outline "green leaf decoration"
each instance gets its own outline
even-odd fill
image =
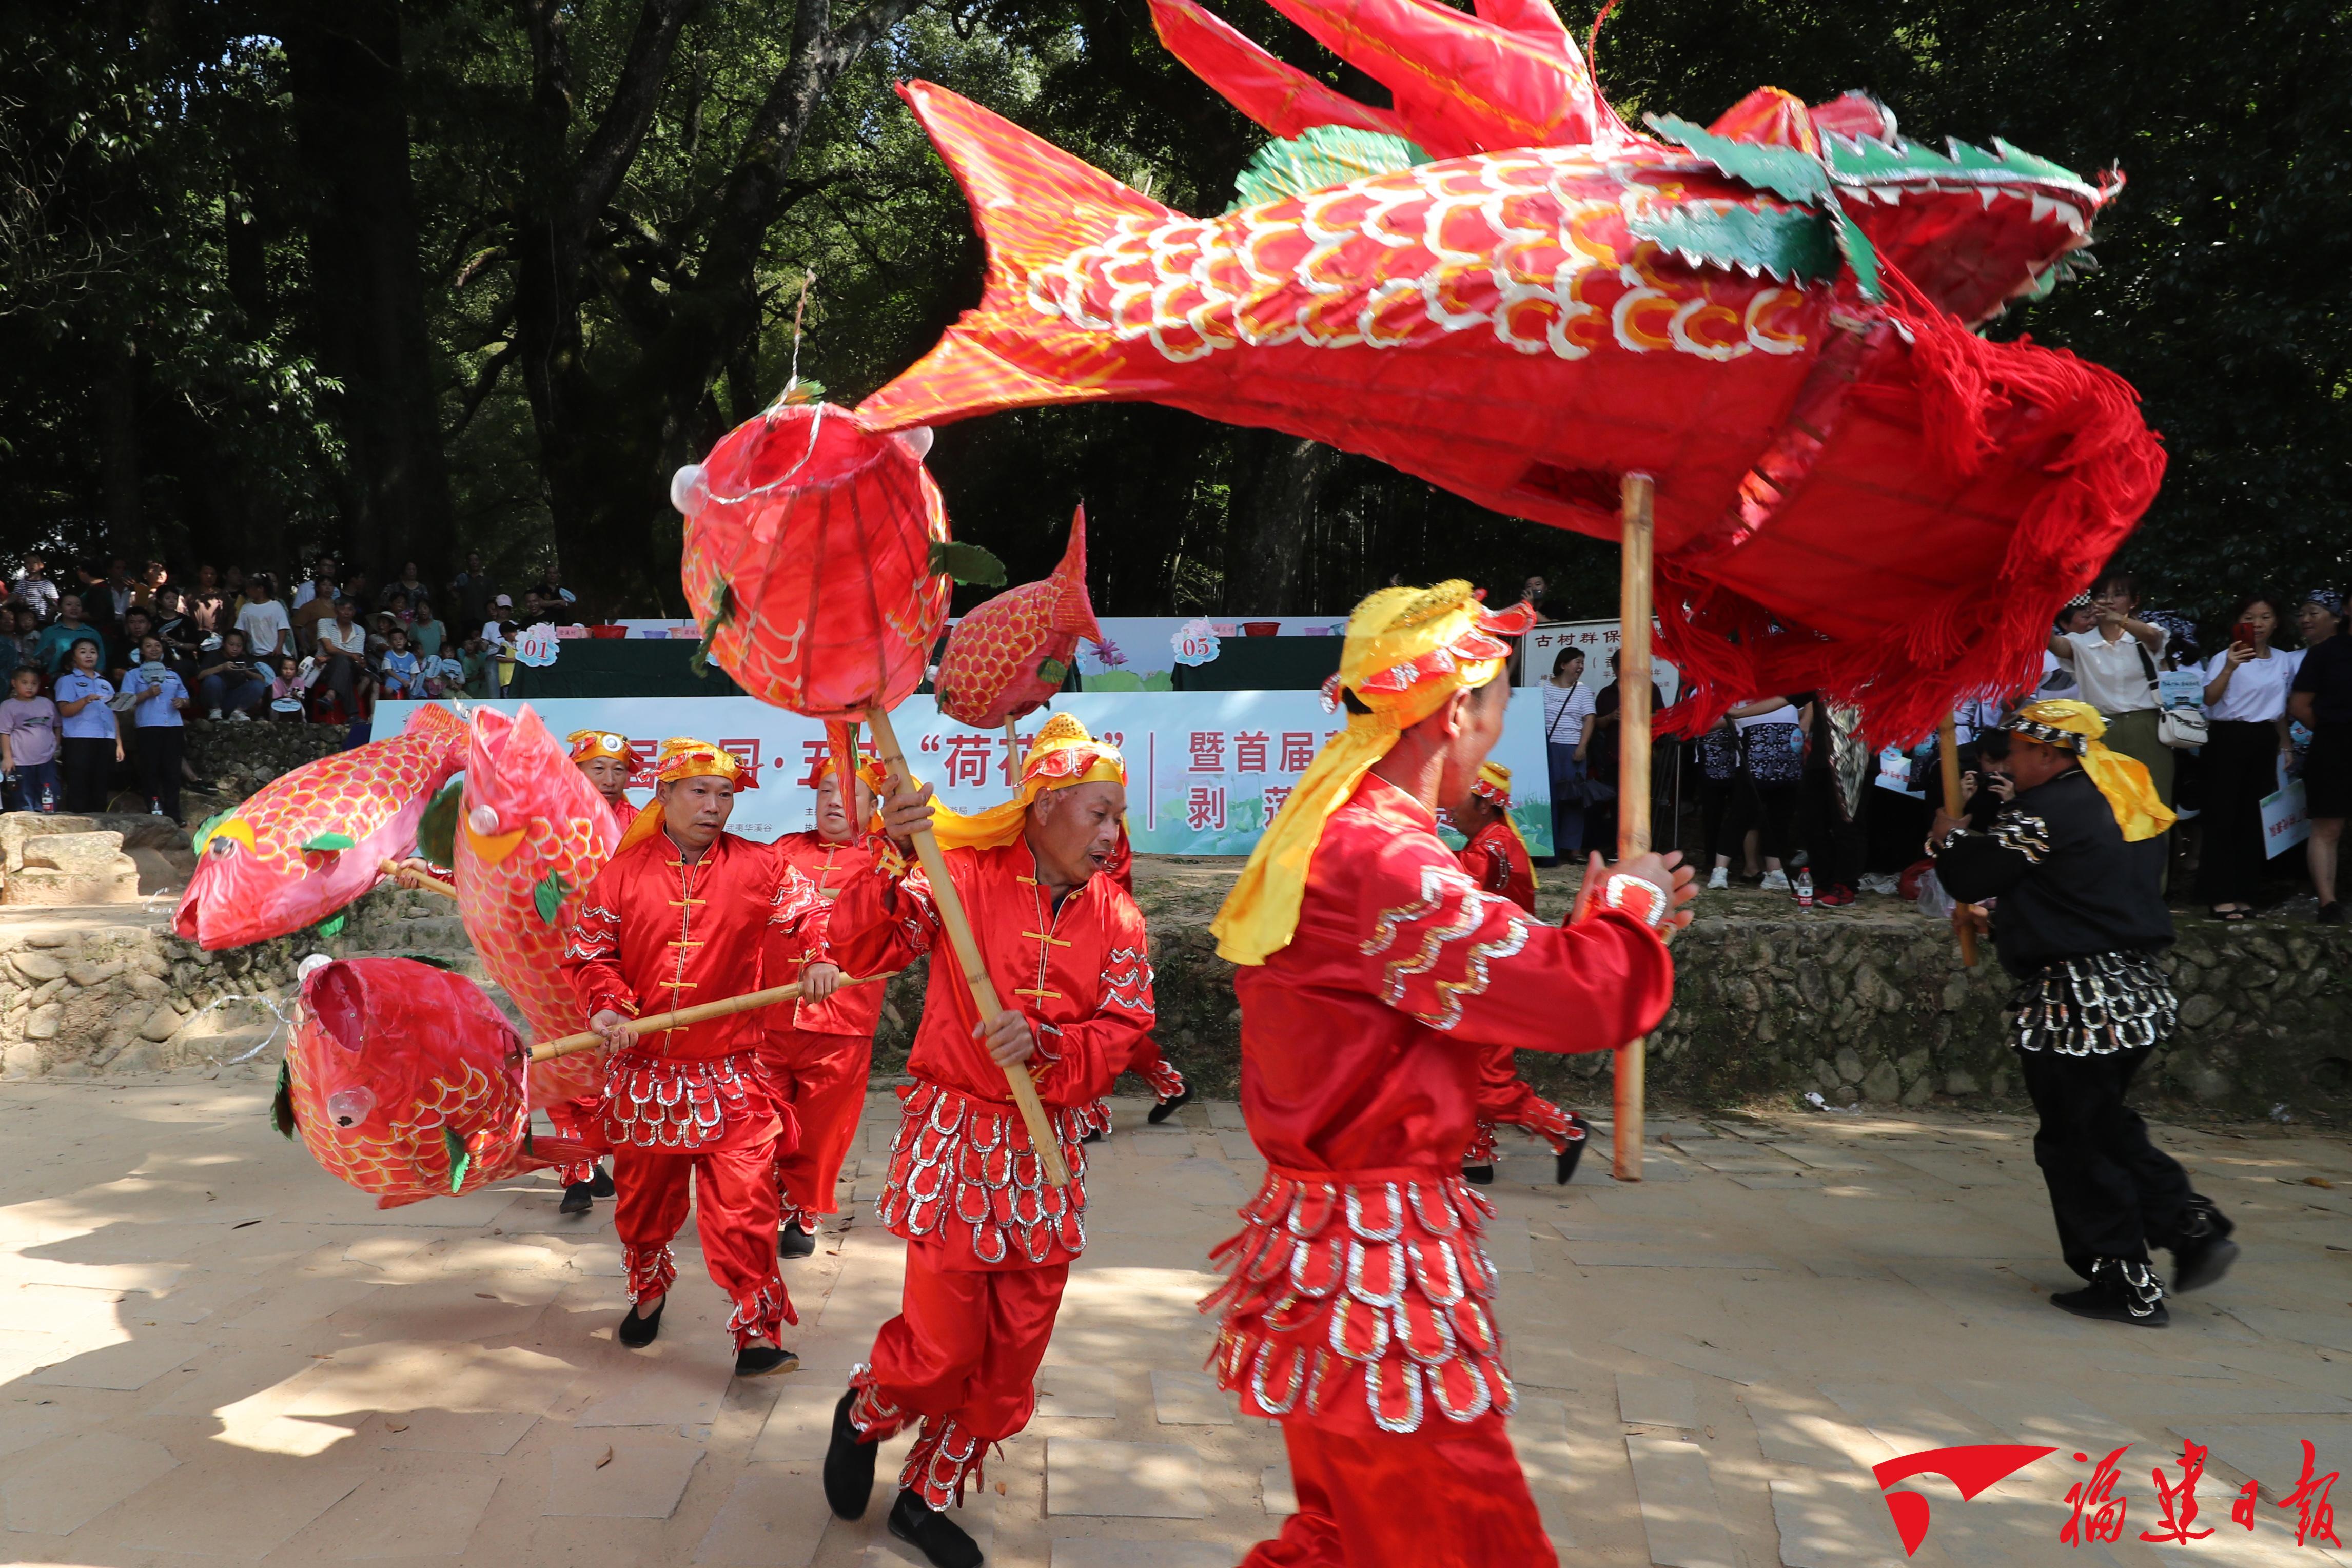
[[[463,774],[452,779],[431,801],[421,817],[416,845],[421,855],[432,864],[442,867],[454,867],[454,838],[462,811]]]
[[[442,1135],[449,1161],[451,1194],[459,1194],[470,1166],[470,1155],[462,1141],[453,1130],[445,1124],[442,1129]]]
[[[1664,137],[1681,145],[1736,179],[1793,201],[1818,205],[1826,200],[1831,185],[1830,171],[1819,158],[1793,147],[1742,142],[1717,136],[1695,124],[1672,115],[1645,115],[1645,121]]]
[[[1828,279],[1836,273],[1839,252],[1829,221],[1810,211],[1727,202],[1686,201],[1642,210],[1628,219],[1629,231],[1637,238],[1648,239],[1693,265],[1767,272],[1780,281]]]
[[[1236,180],[1234,211],[1349,184],[1353,181],[1402,171],[1429,161],[1428,153],[1402,137],[1339,126],[1318,126],[1294,139],[1274,141],[1260,149]]]
[[[555,925],[563,902],[572,889],[559,872],[551,871],[534,888],[533,896],[535,908],[542,922],[551,927]]]
[[[356,840],[344,833],[330,831],[317,835],[301,845],[302,850],[306,852],[332,853],[355,847]]]
[[[710,662],[709,655],[717,636],[732,619],[734,611],[731,585],[721,585],[719,610],[709,622],[704,625],[702,639],[689,660],[689,668],[698,678],[707,678]]]
[[[281,1059],[270,1111],[272,1124],[281,1136],[292,1141],[297,1131],[297,1121],[294,1110],[291,1091],[290,1059]]]
[[[396,955],[404,959],[451,973],[459,973],[457,964],[446,957],[421,952],[404,952]]]
[[[197,827],[193,835],[191,847],[194,852],[201,854],[215,830],[234,813],[235,807],[230,807],[205,818]]]
[[[1057,687],[1066,679],[1070,667],[1061,660],[1048,657],[1042,659],[1038,668],[1038,675],[1044,681]]]
[[[932,541],[926,571],[931,575],[949,574],[958,584],[995,587],[1003,585],[1008,580],[1003,562],[983,547],[963,542]]]
[[[1885,297],[1874,246],[1863,230],[1843,208],[1832,204],[1832,216],[1840,249],[1854,273],[1862,297],[1874,304],[1882,301]]]
[[[323,921],[316,928],[318,937],[321,940],[331,939],[343,930],[347,922],[347,914],[339,912],[327,921]]]

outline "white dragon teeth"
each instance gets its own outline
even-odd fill
[[[2000,193],[1991,186],[1979,188],[1979,193],[1983,207],[1989,210]]]
[[[2036,222],[2054,216],[2058,204],[2052,199],[2037,195],[2030,195],[2029,199],[2030,217]]]

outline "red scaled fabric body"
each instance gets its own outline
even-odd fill
[[[961,722],[989,731],[1036,710],[1065,683],[1080,638],[1099,643],[1102,637],[1087,593],[1084,506],[1076,512],[1065,557],[1047,579],[1013,587],[977,606],[958,620],[941,656],[934,686],[940,710]]]
[[[879,982],[841,990],[833,998],[769,1009],[759,1049],[780,1102],[789,1107],[800,1128],[796,1146],[778,1150],[773,1175],[782,1218],[813,1232],[814,1216],[839,1213],[836,1187],[839,1169],[856,1132],[865,1105],[874,1035],[886,997]],[[871,873],[874,857],[865,843],[830,844],[810,831],[782,836],[772,847],[811,883],[817,897],[830,906],[849,880]],[[768,941],[766,984],[784,984],[797,979],[807,958],[810,932],[774,927]]]
[[[878,1437],[920,1414],[924,1428],[902,1480],[937,1509],[957,1496],[979,1464],[981,1444],[1012,1435],[1027,1420],[1031,1380],[1052,1323],[1068,1266],[1085,1247],[1084,1133],[1102,1123],[1097,1104],[1154,1017],[1142,917],[1117,883],[1098,874],[1054,906],[1024,839],[997,848],[951,848],[944,855],[988,973],[1004,1004],[1026,1016],[1038,1045],[1032,1073],[1071,1176],[1067,1188],[1047,1186],[1001,1068],[973,1036],[979,1015],[955,963],[935,959],[908,1071],[912,1077],[878,1209],[885,1225],[909,1243],[903,1310],[878,1333],[871,1366],[856,1379],[862,1432]],[[919,869],[898,876],[895,854],[878,847],[876,870],[851,882],[835,902],[825,934],[828,952],[850,973],[899,968],[933,946],[940,928],[929,881]],[[953,1312],[983,1312],[985,1334],[948,1320]]]
[[[1672,963],[1662,942],[1640,921],[1612,912],[1566,930],[1538,924],[1507,901],[1479,891],[1435,834],[1433,815],[1403,791],[1369,776],[1328,823],[1311,862],[1295,937],[1261,965],[1241,968],[1244,1119],[1270,1167],[1264,1189],[1244,1210],[1244,1229],[1215,1250],[1229,1280],[1202,1305],[1222,1316],[1216,1370],[1246,1414],[1316,1428],[1301,1474],[1316,1468],[1311,1444],[1326,1434],[1353,1441],[1466,1429],[1513,1401],[1493,1308],[1496,1277],[1479,1238],[1492,1209],[1460,1179],[1459,1159],[1473,1132],[1481,1055],[1496,1046],[1559,1052],[1613,1048],[1654,1026],[1672,1001]],[[1349,1516],[1395,1505],[1370,1478],[1340,1471],[1325,1479],[1347,1502],[1295,1517],[1283,1534],[1302,1551]],[[1500,1505],[1492,1540],[1465,1542],[1447,1531],[1459,1563],[1550,1563],[1549,1550],[1515,1559],[1508,1551],[1526,1531],[1540,1542],[1531,1506]],[[1347,1556],[1353,1568],[1406,1568],[1433,1561],[1423,1538],[1402,1555]]]
[[[921,461],[929,439],[875,432],[851,411],[821,405],[778,406],[722,437],[701,465],[680,470],[672,489],[686,521],[681,578],[694,615],[708,629],[710,657],[760,700],[819,720],[857,719],[872,707],[892,707],[919,686],[948,606],[951,583],[932,563],[932,549],[948,542],[947,520],[938,489]]]
[[[771,1171],[775,1142],[796,1136],[773,1103],[756,1050],[763,1024],[755,1011],[649,1034],[612,1057],[606,1068],[601,1132],[615,1153],[616,1221],[633,1301],[667,1291],[676,1273],[669,1244],[684,1216],[688,1177],[692,1173],[707,1266],[735,1305],[728,1325],[740,1347],[756,1333],[774,1340],[782,1321],[798,1321],[775,1266],[776,1208]],[[635,1017],[761,989],[762,949],[772,924],[793,931],[823,918],[823,900],[772,848],[724,833],[689,863],[666,832],[657,832],[608,861],[583,895],[564,963],[586,1015],[610,1010]]]
[[[1655,136],[1630,131],[1594,90],[1585,63],[1549,5],[1498,0],[1474,16],[1411,0],[1274,0],[1278,9],[1391,89],[1392,110],[1347,103],[1182,0],[1158,0],[1162,38],[1235,104],[1285,138],[1332,126],[1399,137],[1382,170],[1347,179],[1307,154],[1252,174],[1234,211],[1199,218],[1171,209],[962,98],[923,81],[900,89],[967,193],[989,254],[983,297],[924,359],[859,406],[875,428],[936,424],[1003,409],[1085,401],[1148,400],[1371,456],[1503,513],[1616,540],[1622,477],[1653,475],[1661,649],[1685,672],[1690,725],[1759,690],[1823,689],[1861,705],[1872,733],[1910,740],[1965,694],[2030,680],[2055,611],[2113,552],[2156,495],[2164,457],[2127,383],[2064,352],[1970,335],[2012,300],[2053,285],[2120,180],[2091,181],[2006,144],[1941,152],[1900,138],[1891,115],[1860,94],[1812,107],[1765,88],[1706,128],[1653,116]]]

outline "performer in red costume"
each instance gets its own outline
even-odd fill
[[[633,765],[627,737],[610,731],[584,730],[572,732],[566,737],[572,761],[583,772],[610,805],[624,832],[633,825],[641,809],[629,801],[625,793]]]
[[[920,1427],[888,1525],[940,1568],[972,1568],[982,1553],[945,1511],[980,1471],[985,1447],[1022,1430],[1034,1409],[1033,1387],[1072,1261],[1085,1247],[1084,1137],[1113,1078],[1154,1022],[1144,922],[1127,893],[1104,873],[1120,837],[1126,775],[1120,754],[1059,713],[1039,730],[1013,802],[971,817],[939,812],[936,830],[988,972],[1007,1008],[982,1020],[950,954],[937,953],[908,1068],[912,1078],[878,1210],[886,1226],[908,1242],[901,1313],[886,1323],[837,1407],[824,1476],[828,1502],[838,1516],[860,1518],[870,1498],[877,1444],[919,1419]],[[876,873],[851,881],[833,905],[826,937],[830,956],[855,974],[898,968],[933,948],[940,927],[928,879],[898,860],[915,831],[933,819],[929,788],[909,792],[900,783],[884,815],[896,851],[880,849]],[[1049,1187],[1006,1084],[1006,1068],[1025,1065],[1052,1121],[1071,1180],[1066,1189]]]
[[[1143,1079],[1154,1094],[1155,1105],[1147,1114],[1148,1121],[1155,1125],[1163,1123],[1192,1098],[1192,1090],[1179,1069],[1166,1060],[1153,1036],[1146,1034],[1138,1043],[1123,1069]],[[1130,840],[1122,824],[1118,848],[1106,870],[1131,898],[1133,889],[1132,872],[1134,858]],[[1104,1131],[1089,1132],[1087,1142],[1098,1142]]]
[[[637,1349],[654,1341],[676,1270],[669,1244],[686,1219],[690,1190],[709,1274],[735,1304],[730,1321],[740,1376],[791,1371],[798,1359],[781,1346],[781,1324],[798,1321],[777,1268],[774,1246],[778,1217],[772,1172],[774,1145],[797,1134],[772,1100],[757,1061],[762,1021],[755,1011],[635,1037],[627,1020],[761,988],[761,949],[772,924],[795,934],[823,919],[825,907],[811,885],[768,847],[724,832],[742,768],[731,755],[703,741],[672,739],[656,765],[656,794],[586,891],[566,950],[565,968],[608,1053],[601,1134],[614,1152],[615,1229],[623,1245],[632,1309],[616,1331],[621,1343]],[[811,963],[803,977],[811,996],[830,995],[839,977],[831,964]]]
[[[1525,631],[1533,611],[1486,612],[1465,583],[1382,590],[1358,605],[1328,696],[1349,705],[1349,726],[1325,745],[1261,840],[1213,928],[1240,972],[1243,1115],[1270,1169],[1239,1234],[1215,1249],[1229,1282],[1202,1304],[1223,1315],[1216,1369],[1246,1414],[1282,1421],[1300,1511],[1244,1568],[1534,1568],[1557,1563],[1504,1428],[1514,1398],[1492,1306],[1496,1277],[1479,1238],[1491,1207],[1459,1178],[1484,1051],[1496,1045],[1559,1052],[1612,1048],[1653,1027],[1671,1003],[1672,966],[1656,928],[1685,921],[1692,878],[1674,856],[1648,855],[1588,874],[1590,917],[1554,929],[1478,887],[1435,835],[1435,806],[1463,800],[1505,721],[1504,637]]]
[[[1513,1048],[1504,1044],[1491,1047],[1481,1057],[1477,1086],[1477,1116],[1471,1142],[1463,1158],[1463,1175],[1473,1184],[1486,1184],[1494,1181],[1495,1133],[1498,1122],[1517,1126],[1548,1143],[1555,1153],[1557,1184],[1569,1183],[1586,1146],[1590,1129],[1581,1118],[1539,1097],[1517,1072]],[[1531,856],[1509,815],[1511,777],[1508,768],[1492,761],[1482,763],[1467,798],[1449,810],[1457,829],[1468,837],[1458,858],[1479,889],[1507,899],[1532,914],[1537,884]]]
[[[606,731],[583,730],[567,735],[571,759],[612,807],[625,834],[639,813],[627,799],[625,791],[631,767],[626,737]],[[588,1213],[594,1198],[612,1198],[615,1191],[612,1177],[602,1163],[593,1159],[560,1168],[556,1174],[566,1189],[559,1211],[567,1215]],[[593,1138],[593,1129],[601,1105],[595,1098],[583,1098],[548,1106],[546,1114],[557,1133]]]
[[[782,1258],[805,1258],[814,1253],[820,1215],[838,1214],[836,1182],[842,1161],[856,1132],[866,1094],[874,1036],[885,998],[881,984],[843,989],[826,999],[766,1009],[760,1051],[774,1092],[799,1122],[798,1144],[778,1147],[773,1171],[782,1220],[777,1250]],[[813,884],[817,897],[830,905],[848,881],[872,872],[873,856],[862,828],[887,779],[871,760],[860,767],[853,805],[845,804],[836,762],[829,754],[818,767],[814,829],[783,836],[774,842],[777,852]],[[796,979],[806,958],[805,935],[772,926],[766,959],[768,985]]]

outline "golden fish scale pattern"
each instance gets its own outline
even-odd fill
[[[417,742],[404,736],[367,755],[373,748],[362,746],[288,773],[236,814],[254,829],[253,854],[267,869],[291,876],[307,870],[301,844],[318,834],[333,830],[363,842],[429,788],[446,760],[446,741]]]
[[[1628,223],[1647,209],[1695,199],[1750,206],[1780,205],[1725,184],[1696,163],[1627,172],[1569,150],[1538,148],[1444,161],[1207,218],[1127,214],[1106,238],[1027,273],[1026,305],[1089,334],[1147,342],[1164,359],[1181,363],[1239,346],[1418,347],[1474,330],[1521,353],[1578,361],[1602,348],[1690,354],[1720,363],[1754,353],[1795,354],[1810,347],[1804,292],[1772,280],[1688,269],[1630,233]]]
[[[508,991],[537,1041],[577,1032],[584,1024],[576,994],[561,969],[565,931],[576,911],[581,892],[605,863],[593,825],[577,818],[562,821],[533,816],[524,829],[525,838],[500,862],[492,866],[477,856],[460,833],[457,852],[465,869],[457,878],[460,914],[493,982]],[[536,1065],[530,1071],[542,1094],[560,1089],[564,1099],[595,1093],[602,1077],[592,1052]],[[553,926],[541,920],[535,890],[551,871],[561,875],[569,889]]]
[[[302,1141],[323,1169],[353,1186],[376,1196],[440,1195],[449,1193],[450,1160],[440,1130],[446,1126],[466,1138],[467,1129],[502,1125],[507,1131],[489,1141],[469,1169],[459,1191],[472,1191],[499,1177],[521,1142],[524,1124],[520,1097],[509,1083],[493,1078],[474,1063],[461,1063],[457,1078],[436,1077],[421,1085],[406,1119],[394,1121],[384,1137],[344,1133],[333,1128],[322,1093],[309,1083],[296,1065],[299,1053],[289,1058],[290,1087]]]
[[[936,688],[943,708],[982,707],[1031,670],[1023,667],[1049,636],[1052,607],[1059,586],[1049,579],[1011,589],[959,623],[940,664]]]

